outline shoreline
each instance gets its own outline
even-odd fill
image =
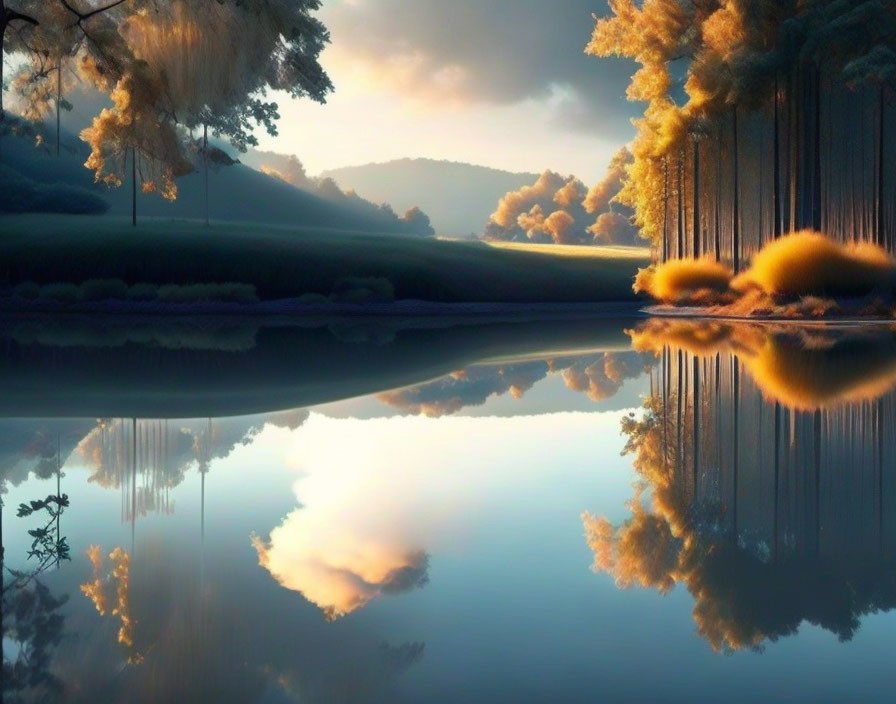
[[[217,302],[183,303],[136,302],[115,300],[66,304],[49,301],[28,301],[0,299],[0,316],[28,318],[47,315],[72,317],[87,316],[158,318],[213,317],[223,316],[250,319],[278,317],[289,319],[350,318],[440,318],[449,317],[468,318],[575,317],[609,318],[622,316],[629,317],[642,317],[644,309],[641,302],[512,303],[498,302],[445,303],[415,300],[403,300],[385,303],[330,303],[308,304],[295,299],[285,299],[246,304]]]
[[[680,307],[657,305],[641,308],[641,313],[648,317],[677,319],[696,320],[726,321],[740,323],[782,323],[798,325],[896,325],[896,319],[892,318],[851,316],[847,315],[818,318],[776,316],[759,316],[728,314],[717,312],[704,312],[700,307]]]

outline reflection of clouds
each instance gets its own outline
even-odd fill
[[[336,535],[317,532],[310,536],[301,511],[289,515],[285,521],[273,531],[267,544],[254,537],[253,544],[259,555],[259,561],[284,588],[302,593],[306,599],[320,607],[330,621],[357,610],[382,594],[394,594],[424,586],[427,582],[428,557],[422,552],[409,552],[403,547],[384,544],[346,533]]]
[[[595,428],[613,422],[602,414],[564,413],[508,418],[449,417],[436,420],[424,417],[397,417],[366,420],[329,418],[315,413],[297,432],[269,429],[258,436],[250,451],[264,453],[270,445],[287,453],[286,464],[301,474],[293,488],[299,505],[269,535],[252,538],[261,564],[283,587],[298,592],[333,618],[357,611],[379,597],[422,587],[427,582],[428,555],[462,548],[479,505],[494,499],[489,493],[522,490],[537,477],[574,464],[584,451],[581,443],[595,443]]]
[[[555,373],[560,373],[567,387],[572,391],[583,393],[596,402],[607,400],[619,391],[626,380],[636,378],[649,368],[653,361],[648,355],[631,352],[621,352],[568,357],[510,364],[475,366],[428,383],[380,394],[379,400],[406,413],[436,417],[450,415],[468,407],[484,405],[490,398],[509,394],[518,401],[538,382]]]

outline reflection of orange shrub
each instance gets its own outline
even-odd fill
[[[845,296],[864,296],[875,290],[890,290],[896,281],[896,261],[884,249],[872,244],[842,245],[819,233],[808,231],[801,231],[771,242],[757,254],[749,270],[734,280],[731,286],[740,292],[757,286],[767,294],[791,297],[814,295]]]
[[[729,268],[709,258],[689,259],[671,260],[654,268],[639,271],[635,284],[635,292],[645,292],[657,299],[666,303],[702,303],[717,302],[727,293],[733,274]]]

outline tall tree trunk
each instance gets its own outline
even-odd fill
[[[876,233],[875,241],[882,246],[888,244],[884,238],[884,212],[885,140],[885,89],[882,83],[879,92],[878,140],[878,163],[877,186]]]
[[[0,32],[0,163],[2,163],[2,143],[6,127],[6,121],[5,108],[3,96],[3,91],[5,51],[5,33],[8,26],[7,10],[3,6],[2,0],[0,0]]]
[[[822,81],[821,69],[817,67],[814,85],[814,132],[813,177],[812,218],[813,229],[818,233],[822,228],[822,203],[821,174],[821,103]]]
[[[137,177],[136,154],[136,149],[132,147],[131,149],[132,185],[132,226],[137,227]]]
[[[663,215],[662,252],[662,262],[665,263],[668,259],[668,196],[669,192],[668,169],[668,159],[666,155],[663,158],[663,173],[664,183],[663,206],[664,211]]]
[[[676,254],[677,258],[683,258],[685,250],[684,216],[683,195],[683,154],[680,153],[678,163],[678,206],[677,227],[678,241]]]
[[[741,265],[740,256],[741,258],[740,229],[740,204],[739,181],[739,143],[738,112],[737,107],[735,104],[732,109],[733,123],[733,172],[734,176],[733,193],[733,247],[734,269],[735,273],[739,273]]]
[[[204,124],[203,141],[204,182],[205,223],[208,227],[210,223],[209,216],[209,180],[208,145],[208,133],[207,124]]]
[[[695,259],[700,258],[701,254],[700,219],[700,144],[695,137],[694,142],[694,181],[693,204],[693,251]]]
[[[780,121],[779,116],[780,106],[779,83],[779,75],[776,70],[775,76],[774,99],[774,180],[773,188],[774,232],[774,239],[780,238],[782,234],[783,217],[782,208],[781,189],[780,140]]]
[[[714,232],[715,257],[717,262],[721,262],[721,213],[722,191],[722,181],[721,177],[722,171],[722,156],[721,137],[720,135],[716,145],[716,162],[714,178],[716,182],[715,205]]]
[[[60,56],[57,67],[57,79],[56,110],[56,156],[59,157],[61,152],[61,105],[62,83],[62,60]]]

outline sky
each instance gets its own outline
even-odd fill
[[[261,136],[262,148],[298,155],[311,175],[334,168],[406,157],[423,157],[461,161],[514,171],[540,172],[547,168],[593,181],[601,177],[612,154],[635,135],[629,119],[638,111],[623,97],[633,64],[583,54],[594,24],[592,14],[606,14],[606,0],[324,0],[319,16],[331,31],[332,43],[321,59],[337,89],[325,105],[281,98],[280,137]]]

